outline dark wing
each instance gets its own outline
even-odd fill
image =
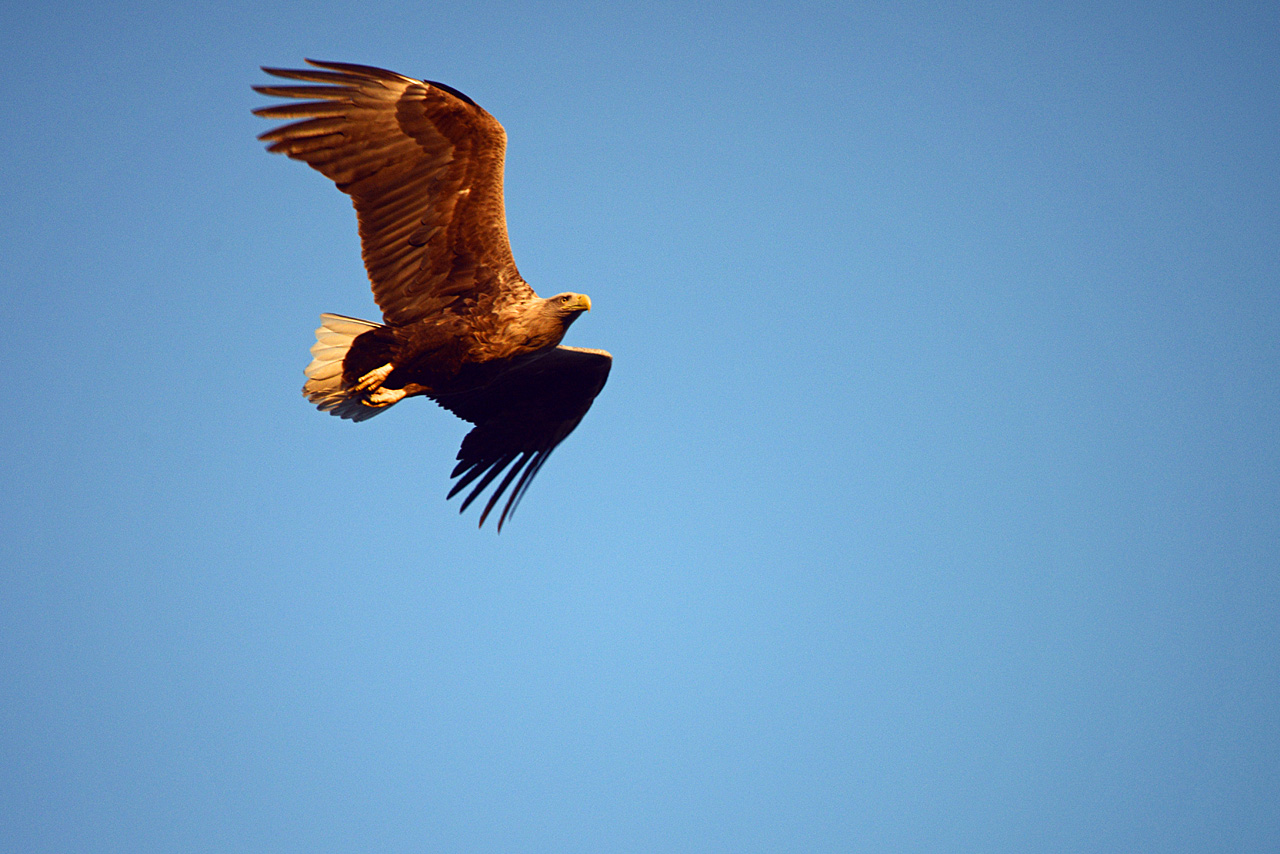
[[[461,504],[461,513],[510,465],[515,463],[491,495],[480,518],[481,526],[504,492],[515,483],[498,522],[499,531],[554,448],[576,428],[607,380],[613,358],[604,351],[561,347],[506,374],[483,389],[436,398],[442,406],[476,425],[463,440],[451,478],[460,478],[448,494],[449,499],[480,479]]]
[[[508,240],[503,199],[504,130],[496,119],[461,93],[446,86],[366,66],[306,60],[322,70],[262,69],[278,77],[324,84],[253,87],[262,94],[303,100],[254,110],[259,117],[304,119],[260,135],[272,151],[306,162],[351,196],[358,215],[363,255],[376,300],[389,324],[402,325],[438,312],[459,297],[485,303],[533,295],[516,270]]]

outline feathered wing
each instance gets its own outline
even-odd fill
[[[262,94],[301,100],[253,111],[266,118],[302,119],[260,135],[270,150],[309,163],[351,197],[358,216],[363,256],[376,300],[389,324],[402,325],[434,314],[459,299],[485,303],[533,295],[516,270],[508,240],[503,199],[504,130],[496,119],[461,93],[446,86],[367,66],[306,60],[317,69],[262,69],[279,77],[322,85],[254,86]]]
[[[475,483],[459,510],[463,511],[510,466],[491,495],[480,518],[480,526],[510,486],[511,492],[497,524],[499,531],[552,451],[578,426],[607,380],[613,358],[606,352],[562,346],[510,372],[484,388],[462,394],[438,397],[438,403],[476,426],[463,440],[451,478],[460,478],[448,494],[450,498]]]

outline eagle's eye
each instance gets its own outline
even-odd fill
[[[567,294],[561,296],[560,300],[561,300],[562,304],[566,304],[571,301],[571,296]]]

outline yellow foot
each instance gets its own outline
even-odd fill
[[[364,400],[365,404],[372,407],[380,408],[392,405],[407,396],[408,392],[404,389],[392,389],[380,388],[368,394]]]
[[[351,390],[358,393],[378,388],[394,369],[394,365],[390,362],[381,367],[367,373],[361,377]]]

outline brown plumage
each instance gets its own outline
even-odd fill
[[[258,93],[299,100],[253,111],[266,118],[300,119],[261,135],[271,150],[308,163],[350,196],[357,213],[364,262],[384,324],[324,314],[303,392],[321,409],[358,422],[377,414],[406,397],[424,394],[475,426],[461,444],[450,497],[475,483],[461,505],[463,511],[510,466],[491,495],[480,518],[481,526],[504,492],[511,490],[498,522],[499,531],[552,450],[578,425],[607,379],[612,360],[607,352],[558,346],[569,326],[591,303],[585,295],[565,293],[544,300],[519,276],[507,237],[502,185],[506,135],[499,122],[465,95],[449,87],[366,66],[307,60],[312,69],[262,69],[271,75],[318,85],[255,86]]]

